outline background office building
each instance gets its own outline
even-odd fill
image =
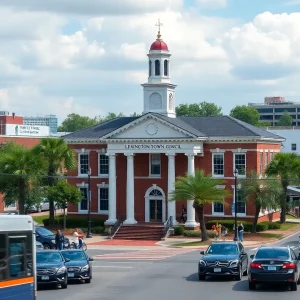
[[[56,115],[39,115],[35,117],[23,117],[23,124],[25,125],[29,125],[34,126],[32,125],[41,126],[49,126],[50,130],[50,134],[57,134],[58,122]]]
[[[300,126],[300,103],[293,102],[289,101],[285,101],[284,97],[265,97],[264,103],[250,103],[247,105],[257,109],[260,115],[260,121],[263,123],[267,123],[273,126],[276,126],[276,124],[284,113],[286,110],[293,119],[292,126]]]

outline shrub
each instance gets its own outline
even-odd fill
[[[276,229],[280,229],[281,228],[281,224],[276,222],[269,222],[268,227],[268,229],[272,230]]]
[[[265,231],[269,229],[269,222],[260,222],[262,223],[257,223],[256,228],[256,232],[260,232]]]
[[[79,217],[67,217],[66,222],[66,227],[69,228],[86,228],[87,226],[87,218]],[[99,227],[104,227],[104,221],[99,219],[93,219],[92,218],[91,223],[92,228]],[[63,215],[61,215],[56,217],[55,224],[60,224],[58,225],[63,226]],[[49,226],[49,218],[45,218],[43,221],[44,225],[45,226]]]
[[[93,227],[93,233],[96,234],[100,234],[104,233],[105,229],[104,227],[100,226],[95,226],[97,227]]]
[[[233,231],[233,229],[235,222],[234,220],[214,220],[206,222],[206,227],[207,229],[211,229],[214,224],[215,226],[217,222],[218,223],[224,225],[227,229],[229,231]],[[244,227],[244,231],[246,232],[250,232],[252,229],[252,223],[248,222],[242,222]]]
[[[199,230],[184,230],[183,235],[187,237],[199,237],[200,239],[201,235],[201,231]],[[207,231],[208,237],[209,238],[214,238],[216,237],[216,233],[212,231]]]
[[[174,229],[174,235],[178,236],[182,236],[185,230],[184,226],[182,225],[178,225],[180,226],[176,226]]]

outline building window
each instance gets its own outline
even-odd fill
[[[235,169],[239,170],[238,171],[239,176],[247,175],[246,174],[246,154],[235,154],[234,160],[235,166],[234,170]]]
[[[107,155],[103,154],[99,154],[99,175],[108,175],[109,173],[109,159]]]
[[[297,149],[297,145],[293,143],[292,145],[291,143],[291,149],[292,151],[296,151]]]
[[[150,154],[150,176],[160,176],[161,174],[161,155],[159,154]]]
[[[212,214],[217,215],[217,214],[220,215],[224,215],[224,204],[222,203],[217,202],[213,202],[212,207],[213,209]]]
[[[164,76],[168,76],[168,60],[164,60]]]
[[[268,152],[265,152],[265,167],[267,167],[268,163]]]
[[[153,76],[152,75],[152,62],[153,61],[149,60],[149,77]]]
[[[155,76],[160,76],[160,61],[159,60],[155,60]]]
[[[173,95],[171,92],[169,95],[169,110],[173,110]]]
[[[89,154],[79,154],[79,171],[81,175],[84,174],[88,174],[89,166]]]
[[[80,188],[81,193],[82,195],[82,199],[80,203],[79,204],[79,210],[82,211],[87,211],[88,209],[88,189],[86,188]]]
[[[109,189],[107,188],[99,188],[99,210],[102,211],[108,211],[109,209]]]
[[[260,152],[260,171],[259,172],[261,173],[259,173],[261,177],[263,173],[263,154],[264,153]]]
[[[224,176],[224,154],[213,154],[213,176]]]
[[[237,196],[236,194],[237,202],[237,214],[246,214],[246,204],[244,200],[242,199],[241,192],[240,194],[238,190],[237,192]]]
[[[273,159],[273,152],[271,152],[270,155],[270,161],[274,160]]]

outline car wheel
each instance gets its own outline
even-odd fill
[[[243,272],[243,276],[247,276],[248,274],[248,268],[245,268],[247,269]]]
[[[91,277],[90,279],[86,279],[85,282],[86,283],[88,284],[91,283]]]
[[[249,282],[249,290],[255,290],[256,288],[256,284],[253,282],[249,281],[248,284]]]
[[[50,250],[51,248],[51,246],[49,244],[45,243],[44,242],[43,246],[45,250]]]
[[[292,282],[291,285],[291,290],[293,291],[297,291],[297,282]]]
[[[61,288],[63,289],[67,289],[67,285],[68,287],[67,283],[63,283],[62,285],[61,283]]]
[[[204,281],[206,276],[204,275],[202,275],[198,273],[198,277],[199,281]]]
[[[300,274],[297,281],[298,286],[300,283]]]

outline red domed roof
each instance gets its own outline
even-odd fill
[[[168,47],[166,43],[160,39],[158,39],[154,42],[153,42],[150,48],[150,52],[152,50],[164,51],[168,51]]]

